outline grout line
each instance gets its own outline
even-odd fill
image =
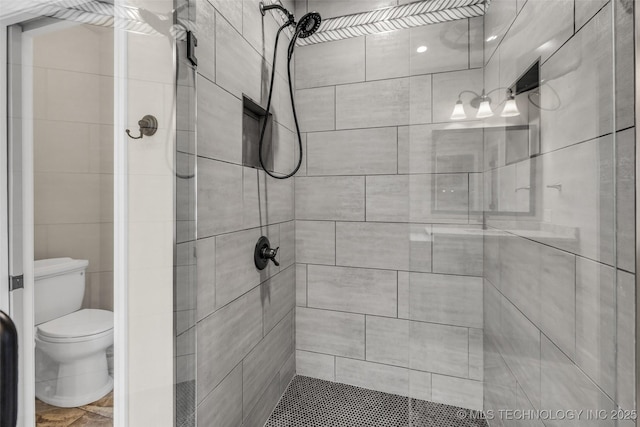
[[[399,318],[391,316],[371,313],[352,312],[330,308],[309,306],[311,307],[298,307],[321,312],[330,313],[347,314],[360,317],[373,317],[390,320],[403,320],[409,322],[420,324],[435,325],[468,330],[469,328],[481,330],[484,329],[480,326],[459,325],[443,323],[407,318]]]

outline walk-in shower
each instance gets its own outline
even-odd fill
[[[0,0],[0,146],[0,205],[6,232],[0,232],[0,308],[14,319],[19,339],[18,427],[98,425],[173,427],[469,427],[526,426],[636,427],[638,403],[638,206],[637,91],[640,16],[633,0],[91,0],[80,1]],[[90,390],[69,408],[48,390],[71,379],[47,360],[63,345],[77,349],[113,334],[114,348],[98,348],[95,373],[114,377],[114,390],[100,399]],[[85,294],[67,314],[40,323],[38,301],[54,308],[55,298],[40,298],[38,288],[66,296],[52,280],[65,285],[84,283]],[[158,117],[156,133],[136,140],[140,117]],[[107,322],[87,320],[87,310],[107,310]],[[0,403],[9,393],[0,383]]]
[[[312,35],[319,29],[321,22],[321,17],[319,13],[315,12],[306,13],[296,24],[295,16],[283,7],[277,4],[265,5],[262,1],[259,6],[262,15],[264,16],[268,10],[278,10],[285,14],[288,20],[279,28],[276,35],[272,65],[272,70],[266,110],[266,116],[268,117],[270,113],[276,70],[276,64],[279,38],[283,30],[291,26],[295,27],[288,47],[287,56],[287,67],[288,81],[291,104],[296,131],[299,150],[299,156],[296,167],[292,172],[285,175],[276,175],[269,171],[265,165],[263,157],[263,144],[268,124],[268,120],[264,120],[262,125],[259,143],[259,153],[258,153],[260,164],[264,171],[273,178],[280,179],[287,179],[293,177],[301,167],[303,159],[303,149],[302,138],[295,104],[295,100],[293,84],[291,73],[291,63],[296,43],[298,38],[306,38]]]

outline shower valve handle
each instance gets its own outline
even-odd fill
[[[279,247],[274,249],[271,248],[269,240],[266,236],[262,236],[258,241],[255,247],[254,254],[254,261],[255,265],[258,270],[262,270],[266,268],[270,259],[276,266],[280,265],[276,258],[278,253]]]
[[[276,258],[279,248],[280,247],[278,247],[274,249],[268,247],[264,247],[262,251],[262,257],[266,259],[271,260],[276,266],[280,265]]]

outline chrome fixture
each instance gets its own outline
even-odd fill
[[[156,118],[152,115],[145,115],[138,123],[139,127],[140,135],[136,137],[131,135],[130,130],[126,129],[127,135],[132,139],[141,139],[145,136],[151,136],[155,134],[157,130],[158,126],[158,122]]]
[[[276,266],[280,265],[276,258],[279,248],[272,249],[270,245],[270,240],[265,236],[259,237],[259,239],[255,247],[254,254],[254,261],[255,265],[258,270],[262,270],[266,268],[269,260],[271,260]]]
[[[514,93],[512,89],[497,88],[487,93],[484,91],[480,94],[470,90],[465,90],[459,93],[458,98],[453,110],[451,117],[452,120],[462,120],[467,118],[462,99],[463,94],[470,94],[474,96],[469,102],[469,104],[472,108],[477,109],[476,118],[481,119],[492,117],[495,114],[491,108],[492,99],[488,96],[497,91],[506,90],[507,97],[501,103],[506,103],[501,114],[501,117],[514,117],[520,115],[516,102]]]

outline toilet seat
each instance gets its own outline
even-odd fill
[[[104,310],[90,309],[83,309],[64,316],[44,323],[37,326],[36,332],[37,336],[40,340],[53,343],[72,342],[79,342],[99,339],[113,333],[113,312]]]

